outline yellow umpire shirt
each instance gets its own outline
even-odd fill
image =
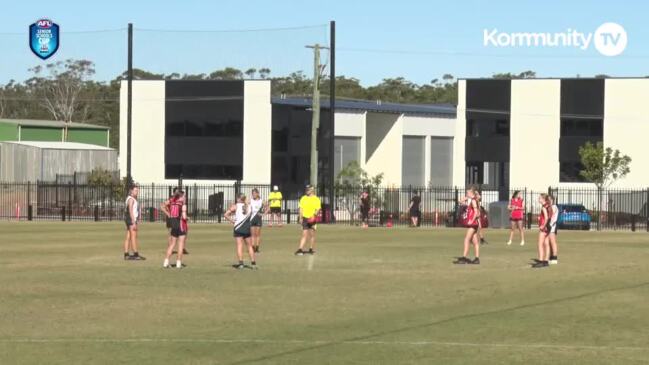
[[[272,208],[281,208],[282,199],[283,199],[282,193],[278,191],[279,192],[271,192],[269,195],[269,202],[270,202],[269,206]]]
[[[299,204],[302,211],[303,218],[311,218],[316,215],[317,211],[321,209],[321,202],[319,198],[315,195],[310,196],[304,195],[300,200]]]

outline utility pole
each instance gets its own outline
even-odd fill
[[[133,24],[128,22],[128,46],[127,69],[127,149],[126,153],[127,157],[127,185],[129,190],[133,183],[131,167],[132,121],[132,92],[133,70]]]
[[[319,87],[321,76],[322,66],[320,63],[320,49],[328,49],[328,47],[324,47],[318,44],[310,46],[306,46],[306,48],[310,48],[314,50],[314,70],[313,85],[312,108],[311,148],[310,171],[310,185],[317,188],[318,182],[318,147],[317,143],[318,131],[320,124],[320,87]]]

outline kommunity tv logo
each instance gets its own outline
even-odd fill
[[[605,56],[617,56],[623,53],[627,46],[628,42],[628,35],[624,28],[618,23],[608,22],[601,25],[593,32],[584,32],[574,29],[568,29],[562,32],[502,32],[495,28],[483,30],[483,47],[505,48],[534,47],[540,48],[545,47],[559,47],[568,48],[570,47],[585,51],[594,46],[599,53]]]

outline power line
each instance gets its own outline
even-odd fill
[[[385,49],[365,48],[339,47],[336,50],[345,52],[368,53],[405,55],[420,55],[443,56],[491,57],[498,58],[542,58],[546,59],[559,58],[581,58],[602,59],[601,55],[592,54],[578,55],[553,55],[539,54],[535,55],[529,54],[499,53],[483,53],[471,51],[436,50],[402,49]],[[649,58],[649,54],[625,55],[624,58],[643,59]]]

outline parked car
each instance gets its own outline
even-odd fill
[[[563,229],[575,229],[590,230],[592,219],[591,215],[583,205],[577,204],[558,204],[559,214],[557,224],[558,228]]]

